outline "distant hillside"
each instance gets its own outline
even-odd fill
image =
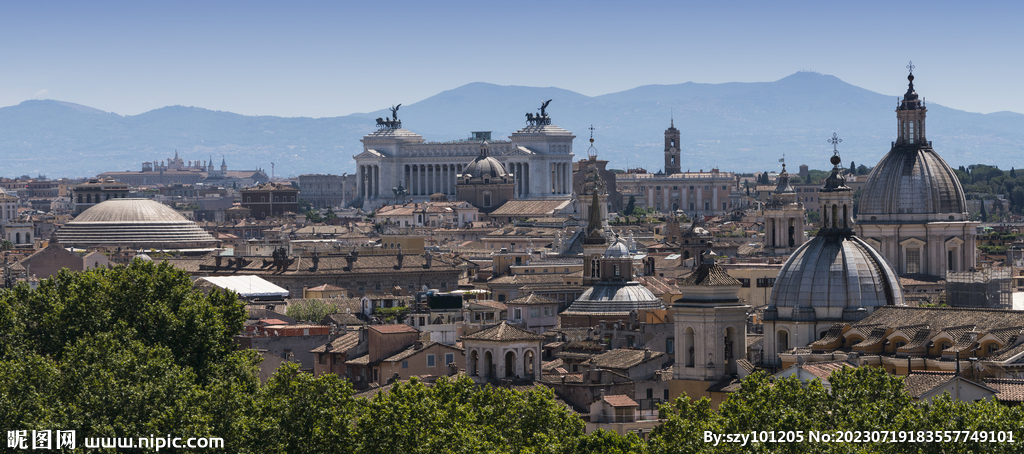
[[[662,167],[663,132],[672,114],[682,134],[682,168],[693,170],[717,168],[747,172],[774,169],[783,153],[792,165],[807,163],[813,168],[827,168],[828,137],[835,131],[844,139],[840,147],[844,160],[874,165],[888,149],[895,136],[896,95],[905,91],[905,81],[893,81],[894,95],[882,95],[846,83],[833,76],[801,72],[774,82],[752,83],[649,85],[593,98],[558,88],[540,88],[471,83],[401,107],[399,114],[405,127],[435,141],[466,139],[471,131],[490,130],[500,139],[524,125],[524,113],[536,110],[542,100],[554,99],[548,110],[554,123],[577,134],[576,156],[585,156],[590,125],[594,125],[595,145],[600,156],[611,161],[611,168],[644,167],[654,172]],[[0,108],[0,155],[6,164],[0,175],[90,176],[110,170],[137,170],[141,162],[168,158],[177,150],[185,160],[226,157],[231,168],[267,168],[274,161],[277,175],[353,172],[352,155],[361,152],[360,137],[374,130],[374,118],[387,115],[388,110],[324,119],[247,116],[193,107],[167,107],[133,116],[123,116],[65,102],[44,100]],[[953,166],[978,163],[1020,167],[1024,146],[1024,115],[1010,112],[987,114],[968,113],[929,102],[928,135],[944,158]],[[918,79],[917,90],[927,98],[927,80]]]

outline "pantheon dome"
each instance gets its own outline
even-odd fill
[[[189,220],[166,205],[148,199],[126,198],[108,200],[91,207],[63,226],[55,233],[58,242],[63,245],[85,248],[94,247],[118,247],[136,249],[179,249],[216,247],[219,242],[194,222]]]

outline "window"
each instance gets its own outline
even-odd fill
[[[653,399],[653,388],[647,388],[647,397],[646,397],[648,400]]]
[[[614,264],[614,276],[618,277],[619,275],[620,277],[620,265],[616,264],[615,266]]]
[[[722,210],[727,210],[727,204],[728,203],[724,202],[722,204]]]
[[[484,207],[490,207],[491,205],[491,194],[489,193],[484,193],[483,196],[483,203]]]
[[[756,286],[759,288],[771,287],[774,285],[776,278],[758,278],[756,282]]]
[[[265,196],[261,196],[261,200],[259,201],[263,202],[266,202],[266,198]]]
[[[436,365],[436,358],[434,354],[428,354],[426,360],[426,366],[429,367],[435,367]]]
[[[402,369],[408,369],[408,361],[406,360],[404,361],[402,361],[401,366]]]
[[[279,202],[279,196],[274,196],[274,201],[275,203]]]
[[[906,273],[920,273],[920,249],[908,249],[906,252]]]
[[[695,187],[693,186],[689,186],[689,190],[694,190]]]
[[[521,320],[522,318],[522,309],[520,308],[514,308],[513,313],[513,319],[516,320]]]
[[[703,189],[706,190],[710,190],[710,186],[709,185],[705,185]]]
[[[504,294],[499,294],[498,297],[498,301],[501,302],[502,302],[506,301],[506,295]]]
[[[455,363],[455,357],[454,353],[445,353],[445,365],[451,364]]]
[[[543,308],[543,312],[544,316],[550,316],[552,315],[552,311],[550,306],[547,306]]]
[[[663,397],[665,401],[668,401],[669,399],[669,391],[670,390],[666,389],[663,392]]]
[[[707,211],[711,209],[710,206],[710,202],[704,202],[704,210]]]
[[[529,313],[531,318],[535,318],[540,316],[540,309],[535,307],[530,309]]]
[[[674,339],[666,339],[666,353],[669,354],[674,354]]]
[[[723,185],[722,188],[723,191],[727,191],[728,189],[726,185]]]
[[[746,278],[740,278],[738,279],[741,283],[742,288],[749,288],[750,286],[750,279]]]
[[[678,190],[678,186],[673,186],[673,190]]]
[[[319,358],[319,363],[322,364],[326,364],[326,359],[327,361],[328,354],[324,353],[320,353]]]

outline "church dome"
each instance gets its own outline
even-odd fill
[[[82,247],[110,247],[176,249],[216,247],[219,242],[197,225],[166,205],[147,199],[118,198],[108,200],[89,208],[59,229],[56,233],[57,239],[62,245]]]
[[[487,149],[487,144],[485,141],[481,147],[481,151],[479,156],[466,166],[463,172],[463,176],[467,175],[474,179],[481,179],[485,177],[496,178],[509,176],[504,166],[496,159],[489,156]]]
[[[897,275],[890,265],[880,254],[864,241],[854,236],[821,234],[803,245],[794,253],[779,272],[772,290],[769,306],[779,308],[843,308],[852,311],[864,308],[903,304],[903,295]]]
[[[854,193],[841,177],[840,159],[837,152],[831,161],[834,167],[821,190],[819,199],[822,206],[822,217],[818,234],[811,240],[800,246],[785,263],[776,278],[764,316],[766,320],[792,320],[796,321],[839,320],[856,321],[864,318],[877,307],[889,305],[904,305],[903,296],[898,276],[887,260],[866,242],[854,235],[851,209]]]
[[[858,213],[860,222],[884,221],[964,221],[968,211],[963,189],[954,171],[934,150],[926,136],[926,106],[914,89],[912,72],[908,77],[908,88],[897,110],[897,140],[892,143],[892,148],[872,170],[862,190]]]
[[[950,166],[929,146],[904,146],[896,145],[882,159],[871,172],[862,190],[858,213],[859,221],[888,219],[870,219],[874,217],[904,214],[918,214],[927,215],[934,220],[964,220],[964,215],[967,211],[965,195],[958,178]]]
[[[605,250],[604,257],[607,258],[611,258],[630,257],[629,249],[623,241],[616,236],[615,242],[614,242]]]
[[[561,314],[566,316],[579,315],[628,315],[632,310],[647,309],[664,309],[663,301],[636,280],[622,283],[609,283],[599,282],[586,290]]]

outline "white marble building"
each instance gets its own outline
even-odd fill
[[[406,198],[418,202],[430,200],[430,194],[439,193],[455,198],[457,176],[479,153],[481,141],[488,141],[490,156],[497,158],[514,177],[516,199],[544,200],[569,199],[572,193],[572,148],[574,136],[571,132],[551,124],[531,124],[513,133],[508,140],[490,141],[489,133],[474,133],[474,140],[442,142],[427,142],[419,135],[406,129],[382,127],[362,139],[364,151],[355,157],[358,175],[357,197],[363,200],[363,209],[370,210],[395,201],[392,189],[401,185],[409,192]]]

